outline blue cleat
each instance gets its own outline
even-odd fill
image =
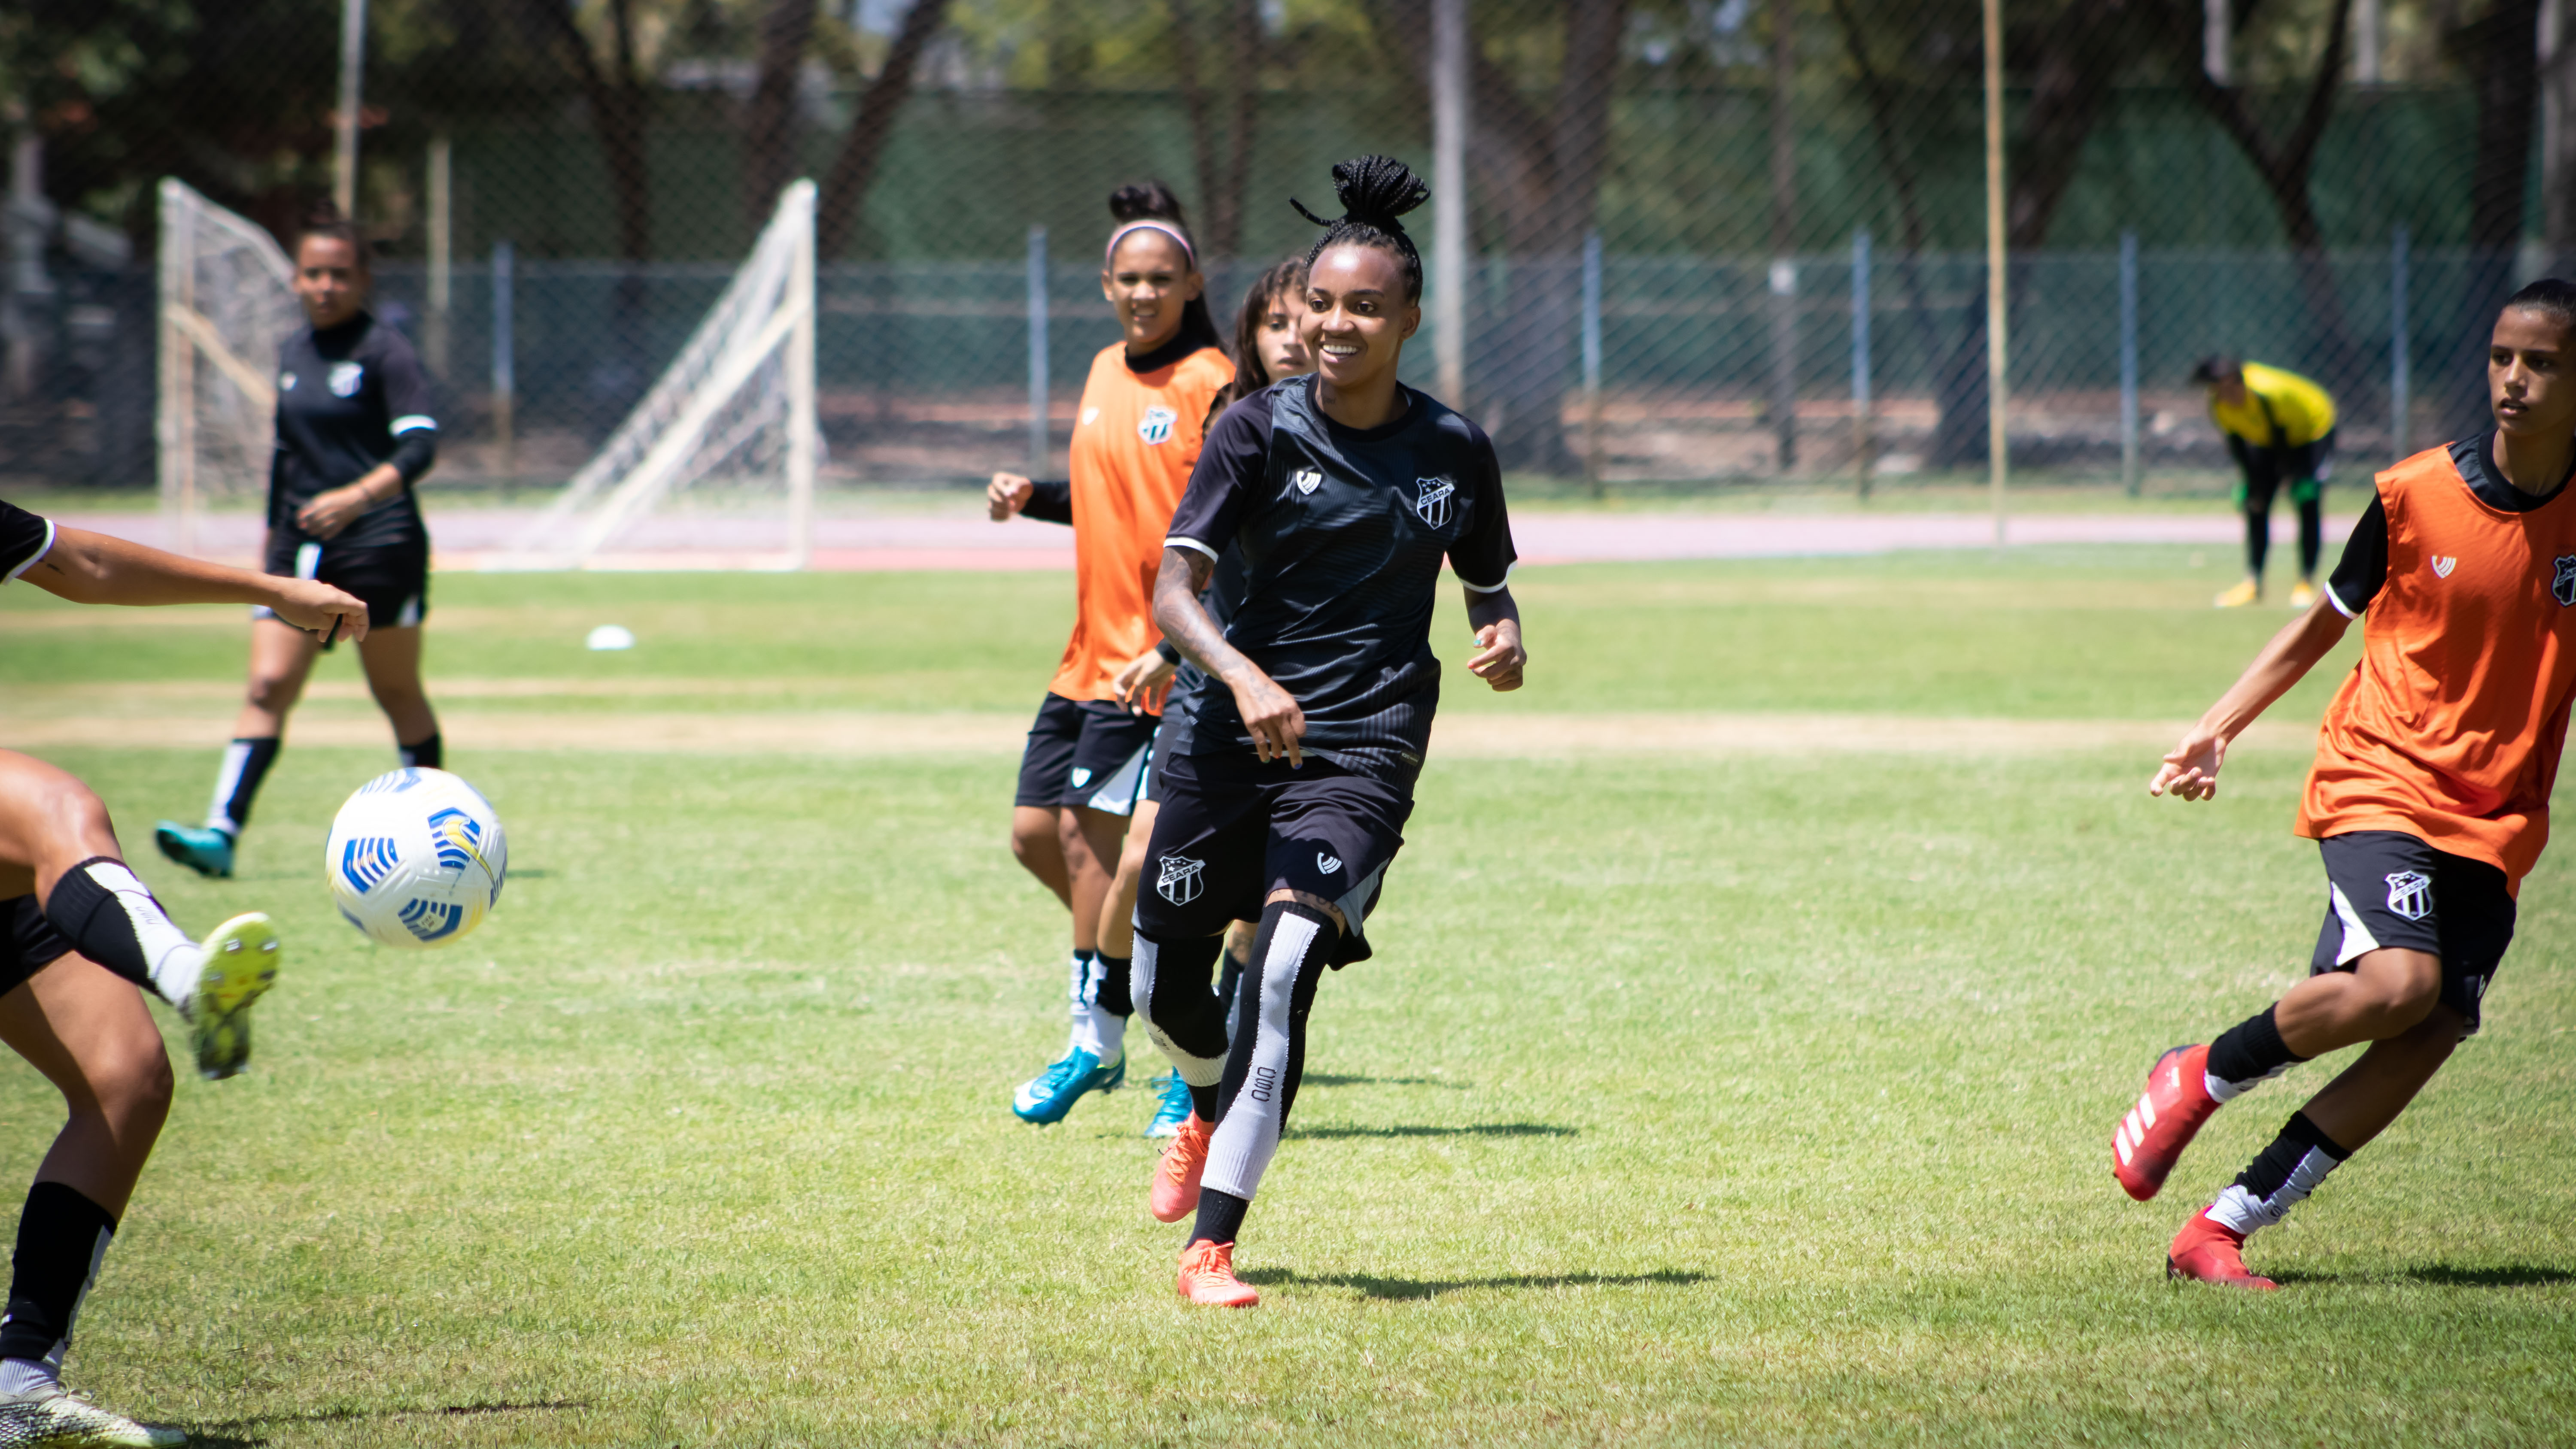
[[[1193,1110],[1193,1099],[1188,1086],[1174,1069],[1150,1078],[1147,1085],[1158,1093],[1157,1112],[1143,1135],[1149,1139],[1162,1139],[1176,1137]]]
[[[234,872],[234,838],[221,830],[186,826],[165,819],[157,825],[154,834],[155,841],[162,854],[173,861],[211,878],[231,878]]]
[[[1074,1048],[1037,1077],[1021,1085],[1014,1094],[1013,1111],[1021,1120],[1045,1126],[1062,1120],[1082,1094],[1112,1091],[1124,1083],[1125,1058],[1103,1065],[1090,1051]]]

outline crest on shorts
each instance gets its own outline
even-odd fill
[[[279,387],[281,391],[293,391],[297,384],[297,375],[291,371],[282,371],[279,378]]]
[[[1076,767],[1071,770],[1070,782],[1073,787],[1080,788],[1086,786],[1091,780],[1093,772],[1089,767]]]
[[[2554,562],[2555,571],[2551,588],[2552,596],[2563,606],[2576,606],[2576,556],[2558,556]]]
[[[1150,445],[1157,445],[1167,440],[1171,435],[1178,416],[1174,410],[1159,406],[1148,409],[1140,419],[1137,431],[1141,440]]]
[[[2387,873],[2385,880],[2388,888],[2387,909],[2393,914],[2410,921],[2422,920],[2432,909],[2432,881],[2427,875],[2413,870]]]
[[[1417,497],[1414,504],[1417,515],[1430,527],[1437,528],[1445,526],[1451,518],[1455,486],[1452,479],[1445,477],[1417,478]]]
[[[327,379],[329,389],[336,396],[343,398],[354,397],[359,391],[363,376],[363,369],[360,363],[352,361],[343,361],[332,364]]]
[[[1156,890],[1163,898],[1174,905],[1187,905],[1202,895],[1204,862],[1166,854],[1161,860]]]
[[[1300,494],[1311,495],[1320,485],[1323,480],[1322,470],[1315,468],[1305,468],[1292,473],[1291,482]]]

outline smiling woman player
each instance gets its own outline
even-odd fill
[[[2576,466],[2576,285],[2553,279],[2534,283],[2509,300],[2493,326],[2488,366],[2494,431],[2423,452],[2385,471],[2319,601],[2275,637],[2162,764],[2149,791],[2199,801],[2213,796],[2228,744],[2329,652],[2356,617],[2364,622],[2363,656],[2328,706],[2295,831],[2320,843],[2330,899],[2307,977],[2264,1010],[2207,1043],[2166,1052],[2115,1135],[2113,1173],[2133,1198],[2153,1198],[2198,1129],[2221,1105],[2293,1065],[2360,1042],[2369,1049],[2288,1119],[2278,1138],[2172,1240],[2170,1275],[2262,1290],[2276,1285],[2249,1272],[2240,1253],[2249,1234],[2273,1224],[2393,1121],[2480,1023],[2481,1000],[2514,933],[2518,886],[2539,859],[2576,684],[2576,502],[2565,487]]]
[[[1124,1079],[1129,962],[1100,952],[1101,921],[1131,813],[1143,786],[1156,712],[1132,713],[1117,702],[1115,675],[1157,641],[1151,602],[1164,531],[1198,456],[1210,400],[1234,376],[1202,297],[1204,283],[1178,203],[1161,183],[1122,187],[1109,200],[1116,224],[1106,245],[1100,286],[1116,312],[1122,338],[1097,354],[1085,384],[1070,450],[1070,481],[1041,485],[1019,475],[996,474],[988,490],[989,513],[998,522],[1018,513],[1074,526],[1077,573],[1077,622],[1027,740],[1013,815],[1012,853],[1072,911],[1071,1034],[1064,1055],[1013,1093],[1014,1114],[1033,1123],[1059,1122],[1084,1093],[1114,1089]]]
[[[1439,663],[1428,640],[1443,557],[1459,576],[1478,649],[1468,668],[1498,691],[1520,687],[1526,660],[1507,579],[1515,557],[1492,445],[1474,424],[1397,380],[1403,343],[1420,325],[1421,261],[1399,218],[1426,199],[1429,189],[1399,161],[1373,155],[1333,167],[1344,214],[1327,226],[1310,259],[1302,330],[1319,371],[1248,396],[1221,415],[1173,521],[1155,596],[1157,622],[1208,679],[1173,700],[1164,728],[1172,737],[1136,920],[1135,986],[1151,1032],[1190,1085],[1195,1109],[1157,1168],[1150,1205],[1162,1222],[1198,1214],[1180,1262],[1178,1290],[1196,1304],[1248,1307],[1259,1299],[1231,1266],[1238,1231],[1278,1142],[1303,1070],[1309,1010],[1323,971],[1369,957],[1363,924],[1402,840],[1438,699]],[[1228,922],[1259,920],[1231,1043],[1208,981]],[[1199,598],[1228,542],[1240,547],[1248,576],[1234,621],[1221,632]]]
[[[296,239],[293,287],[310,323],[281,347],[265,568],[272,575],[323,580],[366,600],[371,615],[367,638],[357,646],[370,690],[391,724],[402,765],[438,767],[443,763],[438,728],[420,679],[421,625],[426,608],[430,543],[412,491],[434,462],[437,433],[427,380],[407,340],[364,310],[370,278],[364,246],[354,226],[327,213],[306,225]],[[161,821],[154,836],[163,854],[208,876],[228,877],[257,791],[281,749],[283,730],[318,653],[327,643],[260,610],[253,620],[248,690],[201,829]]]
[[[160,994],[188,1020],[201,1075],[222,1079],[242,1070],[250,1050],[248,1009],[274,981],[279,941],[267,916],[251,912],[225,921],[200,942],[187,937],[125,863],[105,805],[76,777],[28,756],[0,750],[0,1038],[62,1092],[70,1115],[39,1167],[20,1216],[5,1318],[0,1318],[0,1445],[178,1445],[186,1435],[141,1425],[65,1392],[60,1379],[76,1318],[172,1103],[173,1083],[165,1048],[141,992]],[[238,602],[264,606],[295,628],[364,639],[367,607],[357,597],[320,582],[270,576],[174,556],[106,536],[70,530],[0,501],[0,584],[20,577],[72,602],[135,605]]]

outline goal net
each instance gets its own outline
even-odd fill
[[[273,436],[274,377],[280,344],[303,316],[291,288],[292,264],[265,229],[214,203],[176,179],[163,179],[159,193],[159,379],[156,422],[160,495],[177,552],[196,553],[199,515],[210,504],[266,496]]]
[[[801,179],[787,188],[751,254],[676,357],[598,453],[505,551],[486,564],[497,569],[642,568],[800,569],[810,559],[812,496],[818,447],[815,407],[815,186]]]

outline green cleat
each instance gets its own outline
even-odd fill
[[[198,981],[180,1010],[191,1026],[200,1074],[208,1080],[220,1080],[242,1072],[252,1049],[247,1009],[275,983],[281,944],[269,916],[254,912],[232,918],[215,929],[201,944],[205,958]]]
[[[29,1393],[0,1396],[0,1449],[41,1446],[45,1449],[178,1449],[189,1441],[186,1433],[174,1429],[150,1427],[105,1409],[55,1384]]]
[[[191,827],[165,820],[158,823],[154,833],[155,843],[165,857],[210,878],[231,878],[234,872],[235,840],[230,834],[214,828]]]

